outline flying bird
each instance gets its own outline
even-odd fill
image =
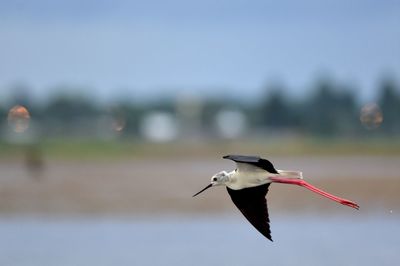
[[[339,203],[356,209],[360,209],[358,205],[352,201],[335,196],[313,186],[303,180],[302,172],[296,171],[276,170],[271,162],[257,156],[231,155],[227,155],[222,158],[233,160],[236,164],[236,169],[230,172],[222,171],[216,174],[211,177],[211,183],[192,197],[194,197],[209,188],[215,186],[225,185],[230,196],[233,202],[236,206],[253,226],[263,235],[268,239],[272,241],[267,203],[266,198],[270,183],[282,183],[302,186],[312,191]]]

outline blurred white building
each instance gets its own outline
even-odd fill
[[[178,128],[178,123],[176,117],[169,113],[156,111],[145,115],[142,120],[140,126],[140,131],[143,137],[148,140],[154,142],[166,142],[175,140],[178,136],[179,131]]]

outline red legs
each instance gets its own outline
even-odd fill
[[[359,205],[349,200],[338,197],[328,193],[308,183],[302,179],[283,178],[277,177],[270,177],[271,180],[276,183],[280,183],[298,185],[306,188],[314,192],[344,205],[357,209],[359,209]]]

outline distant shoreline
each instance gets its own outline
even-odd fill
[[[117,160],[129,158],[157,159],[170,158],[178,159],[185,158],[218,158],[223,155],[232,153],[251,154],[256,154],[264,156],[383,156],[387,157],[400,156],[400,138],[317,138],[295,137],[274,137],[264,136],[266,137],[248,140],[238,139],[234,141],[224,140],[181,140],[172,142],[158,143],[143,142],[132,138],[126,138],[107,140],[102,140],[87,138],[79,138],[49,139],[33,143],[28,142],[14,143],[0,141],[0,160],[14,160],[25,156],[27,150],[33,145],[44,157],[72,160],[77,159],[98,159]]]

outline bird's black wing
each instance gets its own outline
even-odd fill
[[[267,238],[272,241],[270,227],[269,222],[270,222],[268,213],[267,202],[265,197],[268,191],[269,183],[263,185],[254,187],[246,188],[238,190],[234,190],[227,187],[227,190],[232,200],[237,207],[252,225],[262,234]]]
[[[258,156],[253,156],[235,155],[227,155],[222,157],[225,159],[229,159],[234,161],[237,163],[245,163],[250,164],[263,169],[269,172],[270,173],[278,173],[271,162]]]

